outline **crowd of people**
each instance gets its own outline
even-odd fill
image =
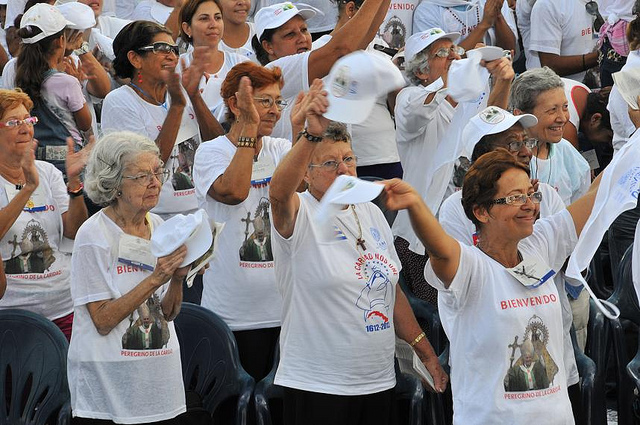
[[[606,166],[635,141],[640,115],[615,82],[619,73],[638,74],[640,45],[640,0],[367,0],[316,0],[299,3],[253,0],[0,0],[0,309],[19,308],[38,313],[57,325],[69,341],[68,372],[73,424],[188,424],[179,342],[173,322],[185,300],[217,313],[234,333],[241,365],[257,382],[267,376],[279,354],[274,383],[284,387],[284,425],[396,423],[394,352],[397,338],[408,342],[434,379],[432,391],[453,390],[453,424],[526,423],[574,424],[580,416],[579,376],[570,331],[575,328],[579,349],[586,347],[590,294],[562,272],[590,216]],[[174,216],[193,214],[200,209],[223,226],[213,259],[187,287],[186,245],[158,259],[150,253],[153,231]],[[371,202],[346,204],[326,221],[318,219],[337,176],[379,179],[382,209],[399,212],[393,221]],[[449,342],[450,379],[410,306],[409,297],[419,297],[437,309]],[[624,212],[611,225],[608,236],[611,270],[615,271],[627,247],[633,244],[640,207]],[[391,89],[394,74],[405,84]],[[340,102],[340,117],[330,112]]]

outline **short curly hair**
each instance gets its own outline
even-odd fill
[[[25,107],[29,112],[33,107],[33,103],[29,96],[20,89],[18,88],[13,90],[5,89],[0,89],[0,117],[3,117],[7,111],[17,108],[21,105]]]
[[[95,145],[91,152],[87,163],[84,183],[86,195],[96,204],[102,206],[112,205],[115,201],[122,184],[124,169],[133,161],[142,153],[152,153],[160,157],[160,153],[156,143],[146,137],[139,134],[127,131],[111,132],[102,137]]]
[[[476,217],[474,213],[474,209],[479,207],[489,211],[493,205],[492,202],[497,194],[498,190],[498,181],[504,172],[510,169],[517,169],[525,172],[530,176],[530,171],[528,166],[520,162],[507,150],[503,148],[498,148],[479,157],[472,165],[465,176],[462,191],[462,204],[466,215],[473,223],[480,232],[482,224]]]

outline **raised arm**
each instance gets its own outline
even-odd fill
[[[272,178],[269,192],[272,211],[272,217],[274,225],[279,234],[285,238],[290,237],[293,233],[300,202],[296,192],[304,177],[316,145],[305,137],[301,137],[277,167]],[[304,98],[298,100],[304,104],[307,110],[307,132],[314,136],[322,136],[328,124],[328,120],[321,115],[326,111],[328,104],[326,97],[326,93],[322,88],[322,81],[318,79],[312,83],[309,91]]]
[[[473,49],[479,43],[484,43],[484,38],[488,30],[493,27],[496,31],[496,44],[504,49],[511,50],[515,50],[515,37],[512,31],[501,12],[502,5],[504,0],[487,0],[484,7],[482,20],[459,45],[463,47],[467,50]]]
[[[448,288],[457,272],[460,259],[460,246],[458,242],[446,233],[419,195],[411,185],[399,179],[393,179],[385,182],[384,192],[386,197],[386,207],[392,210],[408,209],[409,214],[413,229],[428,253],[433,270],[444,285]]]
[[[508,107],[511,84],[515,76],[511,61],[508,58],[504,57],[497,60],[485,63],[485,66],[492,76],[494,83],[489,96],[488,103],[489,106],[497,106],[503,109],[507,109]]]
[[[62,214],[64,236],[71,239],[75,239],[76,233],[80,227],[88,217],[88,213],[81,190],[81,182],[80,175],[86,164],[89,152],[93,147],[95,140],[93,136],[90,136],[90,141],[84,148],[77,152],[74,151],[74,141],[71,137],[67,138],[67,154],[65,162],[68,180],[67,185],[68,192],[77,192],[77,195],[69,196],[69,206],[67,211]]]
[[[592,183],[587,193],[568,206],[567,208],[573,219],[577,235],[580,236],[582,230],[591,213],[603,173],[600,173]]]
[[[331,40],[324,46],[310,53],[308,67],[309,81],[326,76],[335,62],[341,57],[359,49],[364,49],[371,41],[384,19],[390,4],[390,0],[365,0],[361,7],[353,17],[344,25],[333,34]]]
[[[186,105],[186,100],[182,91],[179,75],[174,71],[169,71],[163,70],[164,75],[167,83],[167,88],[170,98],[170,105],[160,131],[155,140],[160,150],[160,156],[163,162],[167,163],[171,155],[181,125],[183,112]]]

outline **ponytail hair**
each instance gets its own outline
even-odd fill
[[[16,86],[21,88],[32,100],[37,101],[41,99],[41,88],[46,72],[50,69],[49,60],[55,49],[55,41],[64,35],[64,29],[57,33],[32,44],[22,43],[16,66]],[[34,26],[28,26],[19,29],[17,34],[21,39],[30,38],[42,32],[40,29]]]

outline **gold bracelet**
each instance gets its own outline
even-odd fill
[[[237,147],[240,147],[255,148],[257,142],[255,137],[253,137],[239,136],[238,140]]]
[[[422,332],[409,344],[413,347],[417,344],[426,336],[424,332]]]

